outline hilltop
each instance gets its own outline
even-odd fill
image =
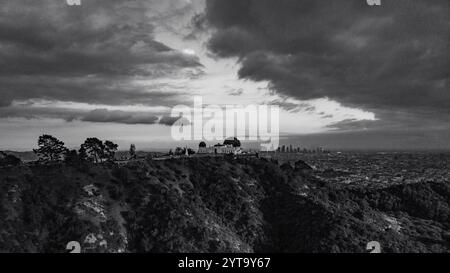
[[[305,162],[299,161],[295,165],[281,164],[276,161],[256,158],[200,157],[155,161],[151,160],[133,161],[120,166],[113,163],[95,164],[87,162],[77,162],[70,164],[27,165],[11,166],[0,169],[0,252],[64,252],[68,241],[80,241],[83,252],[365,252],[368,241],[379,241],[383,252],[448,252],[450,240],[450,184],[443,182],[425,182],[377,188],[332,183],[314,176]]]

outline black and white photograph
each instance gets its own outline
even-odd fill
[[[450,0],[58,0],[0,0],[0,253],[65,253],[69,256],[99,254],[186,254],[170,267],[198,269],[200,273],[220,267],[270,269],[270,254],[363,254],[450,253]],[[197,260],[188,254],[244,255],[223,260]]]

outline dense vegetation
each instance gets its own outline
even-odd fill
[[[374,188],[331,184],[313,177],[308,165],[301,161],[293,166],[256,158],[208,157],[140,161],[134,160],[120,166],[112,162],[99,163],[83,160],[76,153],[64,162],[32,165],[6,165],[0,168],[0,252],[64,252],[67,241],[80,241],[85,252],[319,252],[365,252],[368,241],[379,241],[383,252],[448,252],[450,239],[450,185],[445,182],[433,182]]]

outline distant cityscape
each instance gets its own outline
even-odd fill
[[[425,152],[331,152],[327,151],[323,152],[317,152],[318,150],[306,150],[309,151],[298,155],[294,153],[286,153],[271,154],[266,157],[278,160],[280,164],[291,163],[300,158],[314,168],[314,175],[332,183],[336,183],[362,185],[373,187],[381,187],[390,186],[394,184],[401,184],[423,182],[450,181],[450,154],[443,152],[439,153]]]
[[[303,148],[299,147],[300,146],[295,147],[292,145],[283,145],[279,147],[278,146],[277,152],[284,153],[329,153],[330,151],[323,148],[324,147],[319,147],[312,149]]]

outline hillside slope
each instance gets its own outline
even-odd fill
[[[65,252],[67,241],[81,242],[83,252],[365,252],[368,241],[379,241],[383,252],[448,252],[450,241],[450,184],[434,182],[393,186],[385,188],[367,188],[327,183],[312,176],[306,163],[299,162],[296,168],[286,164],[279,166],[276,162],[253,158],[241,159],[206,157],[129,163],[125,166],[80,164],[76,165],[23,166],[0,169],[0,252]]]

